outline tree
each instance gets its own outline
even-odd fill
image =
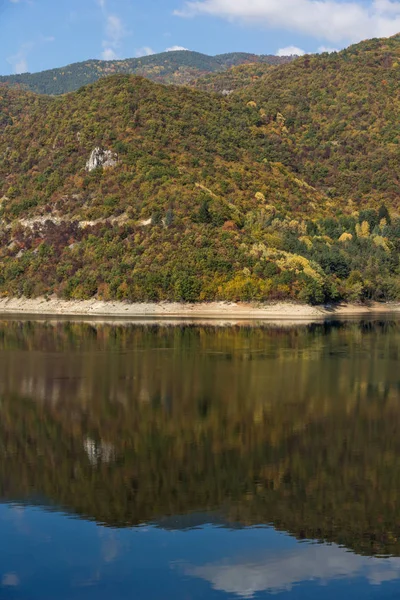
[[[209,208],[209,201],[208,199],[204,199],[200,207],[198,215],[198,219],[200,223],[208,224],[212,222],[212,217]]]
[[[172,224],[174,220],[174,213],[173,209],[168,209],[166,213],[165,220],[165,225],[166,227],[170,227]]]
[[[390,225],[391,223],[391,219],[390,214],[385,204],[382,204],[379,209],[378,214],[379,222],[380,222],[384,219],[386,220],[386,224]]]

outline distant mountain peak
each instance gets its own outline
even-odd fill
[[[249,63],[257,63],[277,65],[290,61],[292,57],[258,56],[250,53],[238,52],[209,56],[195,51],[183,50],[175,50],[152,55],[120,60],[105,61],[92,59],[37,73],[28,73],[0,77],[0,83],[21,87],[39,94],[52,95],[58,95],[76,90],[85,85],[93,83],[101,78],[115,74],[123,74],[140,75],[158,83],[171,84],[188,84],[202,76],[208,74],[222,72],[233,66]]]

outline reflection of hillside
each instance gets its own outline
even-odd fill
[[[216,404],[224,400],[253,408],[255,403],[266,407],[277,401],[303,403],[314,413],[314,397],[319,411],[333,408],[329,403],[323,408],[323,399],[341,397],[351,404],[369,383],[389,384],[397,381],[394,366],[400,354],[400,331],[392,324],[365,324],[362,330],[355,324],[330,327],[323,324],[289,329],[240,327],[236,328],[158,327],[119,327],[75,324],[41,325],[25,322],[5,322],[0,325],[0,393],[12,392],[53,404],[79,403],[80,409],[89,404],[97,407],[102,400],[129,406],[133,403],[150,401],[153,396],[164,398],[167,405],[172,395],[176,400],[171,408],[181,412],[183,403],[188,403],[187,410],[193,410],[193,397],[210,394]],[[323,334],[328,327],[329,337]],[[391,335],[383,335],[392,329]]]
[[[397,495],[400,489],[399,453],[400,383],[398,364],[400,349],[400,325],[385,323],[333,326],[320,325],[287,330],[264,328],[210,329],[204,328],[118,327],[63,324],[58,326],[6,323],[0,327],[0,455],[0,493],[5,500],[38,495],[78,513],[112,525],[124,526],[171,515],[219,508],[232,523],[272,523],[301,537],[333,540],[365,553],[385,552],[400,555]]]

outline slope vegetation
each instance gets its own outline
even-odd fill
[[[82,89],[79,93],[56,99],[35,96],[3,88],[1,111],[7,124],[1,139],[0,153],[4,157],[0,167],[3,226],[2,237],[1,289],[6,293],[34,295],[55,292],[67,297],[82,298],[94,295],[141,300],[262,297],[275,287],[275,294],[281,296],[280,286],[296,295],[318,292],[323,297],[326,284],[322,271],[305,260],[303,267],[292,265],[284,252],[276,251],[271,257],[263,244],[263,235],[254,237],[252,232],[265,222],[281,218],[283,228],[291,212],[310,217],[316,209],[323,215],[328,211],[325,196],[301,181],[282,165],[256,161],[248,149],[247,129],[251,111],[234,111],[224,99],[184,88],[159,86],[140,78],[117,76]],[[85,166],[93,148],[100,146],[118,153],[116,167],[86,172]],[[296,268],[310,272],[302,274],[303,284],[296,287]],[[287,261],[291,276],[280,277]],[[264,277],[269,271],[275,283]],[[251,273],[251,267],[257,265],[257,273]],[[275,266],[277,261],[282,261],[282,268]]]
[[[190,83],[191,86],[204,91],[222,93],[228,96],[232,91],[240,89],[255,82],[261,77],[268,73],[272,65],[265,63],[259,63],[252,63],[235,66],[221,73],[212,73],[202,76]]]
[[[235,300],[258,301],[288,299],[315,302],[338,300],[395,300],[400,298],[399,257],[400,241],[398,157],[399,143],[399,38],[366,42],[339,54],[304,58],[271,70],[252,83],[227,96],[182,87],[157,85],[143,78],[121,75],[103,79],[74,93],[55,98],[39,96],[6,86],[0,87],[0,120],[3,129],[0,139],[0,214],[2,221],[0,256],[0,293],[11,295],[57,294],[64,297],[145,300]],[[86,163],[95,149],[95,155],[109,157],[109,162],[88,172]]]
[[[322,188],[333,197],[341,197],[374,202],[385,200],[398,207],[400,195],[400,181],[398,176],[400,141],[400,35],[387,39],[374,39],[351,47],[339,53],[303,57],[282,68],[275,69],[252,85],[237,92],[241,100],[251,102],[264,121],[263,131],[267,135],[279,137],[282,146],[280,155],[283,161],[297,170],[311,184]]]

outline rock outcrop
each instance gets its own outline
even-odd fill
[[[98,168],[111,168],[116,166],[118,162],[118,155],[110,150],[105,150],[97,146],[92,152],[89,159],[86,164],[86,171],[90,172]]]

